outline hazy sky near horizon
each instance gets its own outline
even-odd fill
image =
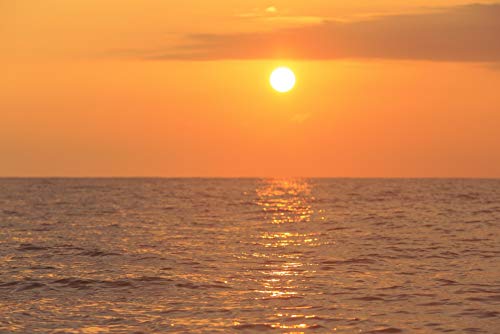
[[[361,1],[319,0],[254,1],[240,0],[185,1],[155,0],[58,0],[36,1],[0,1],[0,60],[2,71],[0,82],[0,176],[209,176],[500,177],[500,1],[469,2],[456,0],[430,1],[365,0]],[[287,65],[296,72],[297,86],[288,94],[279,94],[270,88],[268,78],[273,67]]]

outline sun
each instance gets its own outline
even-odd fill
[[[295,75],[293,71],[287,67],[277,67],[271,74],[270,79],[270,83],[273,88],[280,93],[284,93],[289,91],[295,86],[296,80]]]

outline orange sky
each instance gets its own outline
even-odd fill
[[[110,1],[84,0],[36,2],[20,0],[0,3],[0,58],[2,73],[0,84],[0,176],[259,176],[434,177],[500,177],[500,46],[497,39],[500,28],[500,6],[491,1],[472,6],[465,1],[442,1],[437,9],[435,1],[357,1],[317,0],[257,1],[231,0],[193,1],[130,0]],[[291,93],[277,94],[267,82],[273,67],[288,65],[297,74],[297,85]]]

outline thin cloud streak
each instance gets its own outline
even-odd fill
[[[396,59],[443,61],[500,62],[500,4],[487,5],[483,4],[474,4],[428,13],[405,15],[382,16],[358,22],[347,22],[329,21],[318,24],[267,32],[232,34],[199,34],[187,36],[182,44],[165,50],[158,50],[144,55],[147,59],[181,60],[194,60],[265,59],[280,58],[302,60],[322,60],[347,58]]]

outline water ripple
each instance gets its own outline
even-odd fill
[[[495,333],[498,328],[500,297],[500,180],[254,179],[2,179],[0,183],[0,332],[13,333],[40,332],[95,333],[107,332],[132,333],[178,332],[183,333],[240,332],[317,333],[439,333],[444,332]]]

